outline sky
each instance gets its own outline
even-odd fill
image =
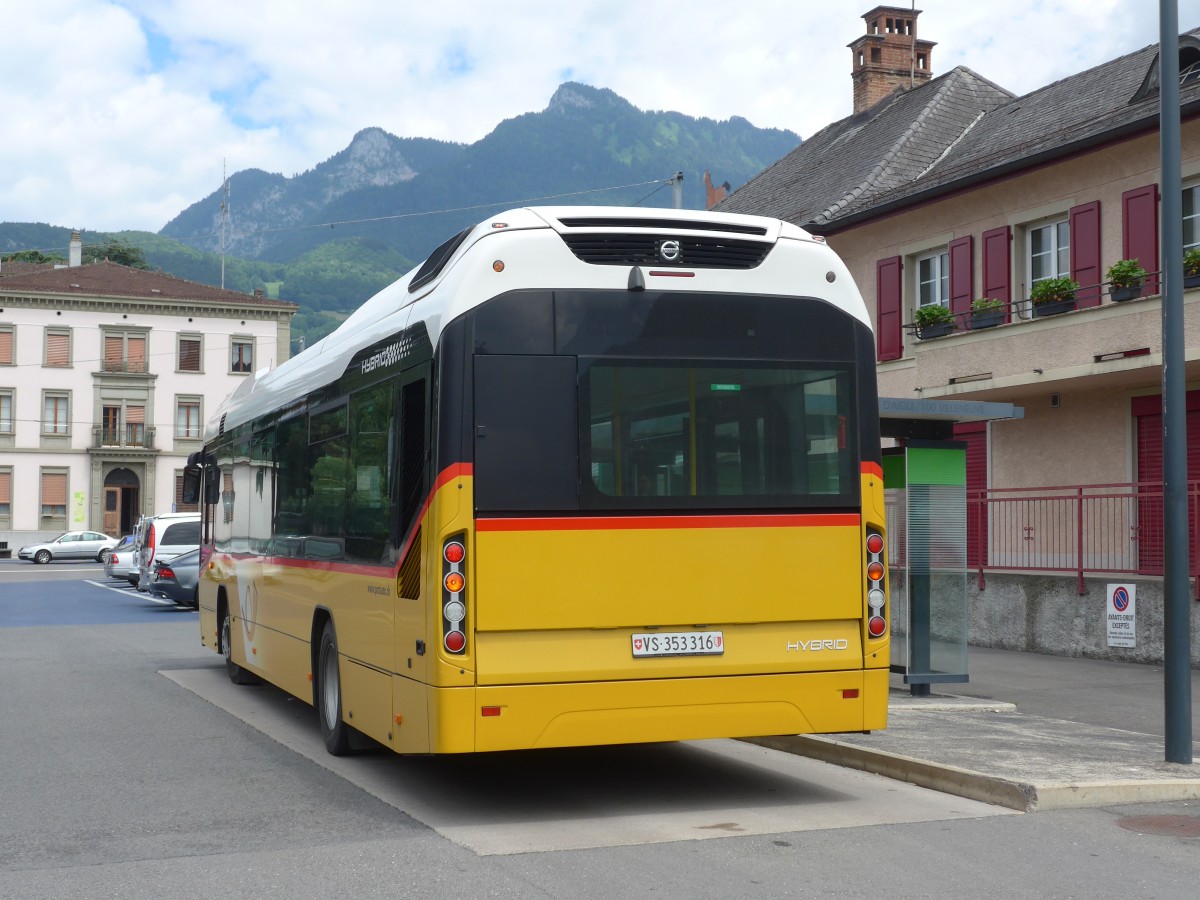
[[[179,212],[222,186],[223,174],[253,168],[290,176],[309,170],[346,147],[358,131],[375,125],[397,136],[475,142],[507,118],[544,109],[558,85],[570,80],[612,90],[641,109],[667,109],[718,120],[741,116],[757,126],[789,129],[804,137],[851,113],[851,42],[866,32],[862,15],[876,5],[862,0],[445,0],[419,3],[393,0],[0,0],[5,47],[1,57],[0,221],[45,223],[101,231],[158,230]],[[962,64],[1018,95],[1159,41],[1159,3],[1154,0],[927,0],[919,4],[918,37],[936,42],[930,57],[934,77]],[[1180,32],[1200,27],[1200,0],[1177,0]]]

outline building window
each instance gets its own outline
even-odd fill
[[[69,415],[70,397],[69,393],[59,393],[44,393],[43,400],[42,434],[51,435],[64,435],[69,434]]]
[[[1028,270],[1030,287],[1042,280],[1058,277],[1070,277],[1070,229],[1068,219],[1064,219],[1038,226],[1030,227],[1028,231]]]
[[[176,424],[175,437],[181,439],[199,439],[201,435],[201,426],[200,422],[201,408],[200,398],[190,397],[179,397],[176,403]]]
[[[14,351],[15,341],[14,328],[10,325],[0,325],[0,365],[15,365]]]
[[[185,372],[202,372],[201,361],[201,337],[197,335],[180,335],[178,341],[178,359],[177,363],[178,371]]]
[[[104,353],[103,368],[105,372],[121,372],[142,374],[147,372],[146,335],[142,333],[104,332]]]
[[[100,442],[101,446],[120,446],[139,447],[148,446],[146,428],[144,404],[122,403],[118,401],[103,406]]]
[[[177,512],[199,512],[200,510],[198,502],[190,503],[183,502],[183,475],[182,471],[177,470],[175,476],[174,510]]]
[[[253,369],[253,354],[254,344],[252,338],[233,338],[231,345],[231,371],[235,373],[250,373]]]
[[[41,528],[60,527],[65,527],[67,515],[67,498],[68,494],[67,473],[63,471],[52,471],[42,470],[41,475]]]
[[[918,307],[937,305],[949,306],[949,256],[947,252],[942,251],[917,258],[917,295]]]
[[[1200,247],[1200,185],[1194,185],[1184,188],[1182,196],[1183,222],[1183,251]]]
[[[145,405],[126,405],[125,412],[125,432],[126,446],[140,447],[145,445]]]
[[[11,527],[12,479],[12,467],[2,467],[0,471],[0,524],[7,528]]]
[[[12,389],[0,389],[0,435],[12,435],[14,432],[14,398]]]
[[[70,351],[71,337],[69,329],[48,329],[45,332],[44,357],[44,365],[48,367],[71,367],[71,356]]]

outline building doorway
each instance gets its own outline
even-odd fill
[[[122,536],[131,533],[138,520],[140,508],[140,481],[136,473],[127,468],[116,468],[109,472],[104,482],[103,517],[103,528],[106,533],[113,536]]]

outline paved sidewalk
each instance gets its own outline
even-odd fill
[[[969,657],[970,684],[932,686],[933,696],[914,698],[898,676],[893,676],[888,728],[881,732],[823,737],[783,737],[756,739],[755,743],[872,772],[954,794],[1021,810],[1075,807],[1200,798],[1200,762],[1187,765],[1165,763],[1162,667],[972,648]],[[1200,761],[1200,711],[1192,710],[1193,753]],[[1192,697],[1200,696],[1200,672],[1192,671]]]

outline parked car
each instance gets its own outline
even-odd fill
[[[159,559],[170,559],[200,546],[201,517],[199,513],[173,513],[160,515],[144,519],[140,529],[140,548],[138,556],[139,574],[137,586],[140,591],[148,591],[155,561]]]
[[[119,543],[108,555],[105,562],[105,576],[112,579],[126,580],[133,561],[134,535],[130,534],[122,537]]]
[[[110,551],[118,544],[118,540],[102,533],[90,531],[76,531],[63,534],[48,542],[33,544],[19,549],[18,557],[24,560],[31,560],[37,564],[46,564],[53,560],[70,559],[94,559],[100,562],[104,562]]]
[[[156,559],[149,581],[149,592],[151,596],[170,600],[179,605],[198,609],[198,595],[199,547],[169,560]]]

